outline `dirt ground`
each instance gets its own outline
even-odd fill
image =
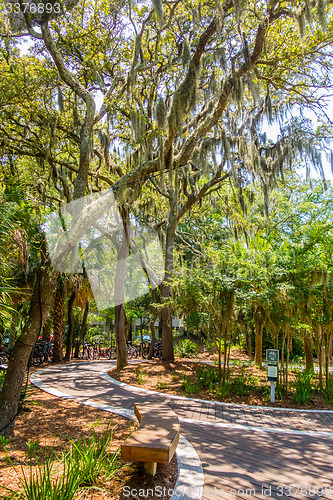
[[[143,360],[139,365],[130,365],[119,371],[115,369],[108,371],[109,375],[119,381],[146,389],[186,397],[231,403],[264,406],[272,406],[289,408],[322,409],[333,410],[333,405],[326,403],[321,393],[314,393],[307,404],[300,405],[296,404],[291,393],[284,395],[279,400],[277,395],[275,404],[270,402],[270,384],[267,380],[267,369],[260,370],[252,364],[244,367],[240,364],[230,366],[230,378],[232,379],[240,374],[242,370],[256,379],[256,388],[250,394],[241,396],[236,394],[232,391],[222,399],[212,391],[201,389],[193,394],[186,393],[183,386],[183,376],[189,376],[191,382],[195,382],[198,369],[208,362],[212,362],[217,358],[206,352],[199,354],[197,359],[176,358],[174,362],[165,362],[158,360],[147,361]],[[233,352],[234,363],[248,361],[246,355],[241,352]],[[289,374],[289,381],[293,380],[294,374]]]
[[[121,443],[135,429],[135,424],[128,419],[81,405],[73,400],[61,399],[48,394],[32,386],[29,386],[24,407],[16,421],[14,436],[10,438],[10,442],[4,446],[0,441],[0,496],[8,493],[7,487],[11,490],[20,490],[24,473],[29,478],[31,464],[33,471],[37,462],[42,463],[44,458],[52,453],[57,454],[69,447],[71,440],[76,441],[80,438],[90,438],[93,429],[97,434],[102,435],[108,429],[113,429],[113,437],[110,451],[115,451]],[[141,464],[123,463],[123,467],[112,481],[98,485],[102,490],[97,491],[92,489],[81,492],[77,498],[81,500],[111,500],[124,498],[123,493],[124,486],[128,486],[131,490],[142,488],[153,488],[158,485],[167,490],[173,487],[177,478],[177,463],[175,457],[170,464],[166,466],[159,465],[157,473],[153,478],[145,474]],[[28,445],[33,445],[36,455],[29,453]],[[139,498],[139,496],[133,495],[125,498]],[[168,495],[160,498],[170,498]]]

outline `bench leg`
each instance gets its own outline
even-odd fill
[[[156,473],[157,467],[157,463],[147,462],[144,463],[144,468],[147,474],[154,476]]]

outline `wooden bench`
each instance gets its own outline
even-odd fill
[[[168,464],[172,458],[178,444],[180,427],[178,416],[172,410],[165,406],[148,403],[135,403],[134,408],[135,413],[140,423],[139,427],[121,446],[121,459],[128,461],[142,461],[146,472],[151,475],[155,475],[157,467],[157,463]]]

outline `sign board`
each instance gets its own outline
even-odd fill
[[[279,350],[277,349],[266,349],[266,361],[269,362],[274,363],[278,363],[279,361]]]
[[[267,379],[270,381],[277,381],[278,375],[278,366],[275,364],[268,364]]]

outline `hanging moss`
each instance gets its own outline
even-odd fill
[[[244,36],[243,45],[243,53],[245,64],[247,64],[248,65],[250,61],[250,55],[248,43],[246,38]]]
[[[325,0],[317,0],[316,8],[317,12],[317,16],[320,23],[323,28],[326,28],[327,26],[326,11],[326,4]]]
[[[221,67],[221,69],[225,71],[227,68],[227,61],[225,49],[222,47],[221,47],[217,49],[216,53],[219,59],[219,63]]]
[[[311,9],[310,0],[305,0],[305,5],[304,10],[305,16],[308,22],[311,23],[312,21],[312,14]]]
[[[62,92],[60,86],[57,87],[58,102],[58,106],[61,113],[65,112],[64,111],[64,102]]]
[[[77,106],[76,100],[73,104],[73,125],[75,130],[76,130],[80,127],[80,123]]]
[[[116,191],[117,197],[117,201],[121,204],[123,204],[125,201],[126,183],[126,181],[125,176],[122,176],[119,182],[117,192]]]
[[[166,110],[165,103],[163,97],[159,97],[158,101],[157,102],[155,110],[155,114],[157,125],[160,130],[165,130],[166,122]]]
[[[173,101],[170,113],[168,118],[169,128],[179,134],[181,134],[183,123],[185,117],[196,104],[196,87],[197,77],[199,73],[199,68],[191,61],[188,72],[185,79],[174,93]]]
[[[230,154],[230,146],[229,141],[227,137],[226,132],[224,128],[222,128],[221,133],[221,139],[223,151],[227,159],[229,158]]]
[[[272,104],[269,89],[269,87],[268,86],[265,102],[265,110],[268,117],[270,123],[272,120]]]
[[[164,24],[164,12],[163,7],[162,0],[153,0],[153,5],[155,12],[159,25],[160,29],[161,27],[161,30]]]
[[[209,88],[211,92],[215,93],[217,89],[217,85],[215,72],[213,69],[209,84]]]
[[[140,53],[141,47],[141,36],[139,33],[137,36],[136,34],[134,48],[132,59],[132,67],[134,67],[137,65]]]
[[[187,65],[190,60],[191,55],[190,51],[190,47],[188,37],[184,37],[184,39],[182,45],[182,65],[185,66]]]
[[[234,0],[235,10],[236,18],[239,18],[241,15],[245,5],[246,1],[247,0]]]
[[[296,17],[298,28],[300,35],[303,39],[304,36],[305,28],[305,14],[302,12],[300,12]]]

